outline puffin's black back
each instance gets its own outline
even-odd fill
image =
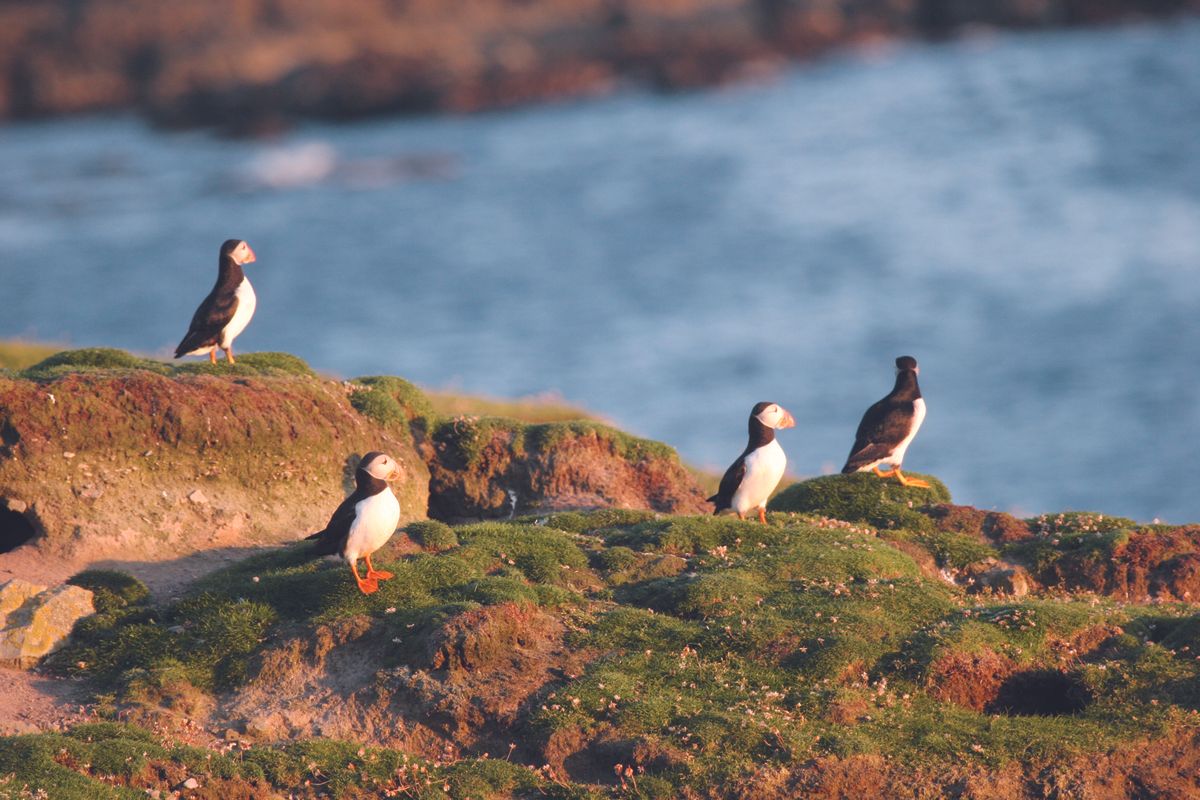
[[[768,400],[756,404],[751,410],[748,423],[748,445],[723,475],[717,493],[706,500],[715,504],[714,515],[731,507],[732,498],[745,476],[745,459],[754,450],[773,441],[775,437],[775,430],[765,425],[758,419],[758,415],[774,404]]]
[[[896,359],[897,375],[892,391],[866,411],[858,427],[854,444],[842,470],[843,474],[852,473],[869,464],[889,456],[908,435],[911,430],[915,417],[914,401],[921,397],[917,376],[917,361],[910,356],[902,356]]]

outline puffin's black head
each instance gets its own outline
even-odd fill
[[[234,239],[230,239],[225,241],[221,247],[220,256],[223,259],[228,258],[238,265],[242,265],[254,262],[256,259],[254,252],[244,240]]]
[[[915,373],[919,374],[919,368],[916,359],[910,356],[902,356],[897,358],[895,362],[897,372],[912,371]]]
[[[387,480],[400,474],[400,465],[389,456],[381,452],[373,451],[364,455],[358,466],[358,470],[366,473],[372,477],[381,480]]]
[[[795,423],[794,418],[787,410],[775,403],[763,401],[756,404],[751,411],[751,418],[756,419],[765,426],[774,429],[782,429],[794,427]]]

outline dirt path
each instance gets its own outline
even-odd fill
[[[53,678],[25,671],[0,668],[0,735],[62,730],[74,724],[94,719],[94,715],[86,703],[86,694],[81,683],[68,679]]]

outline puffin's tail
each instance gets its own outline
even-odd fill
[[[330,537],[325,537],[326,531],[322,530],[305,537],[303,541],[316,541],[315,545],[311,550],[309,554],[314,557],[333,554],[338,551],[337,543]]]
[[[727,503],[723,503],[722,499],[719,493],[705,499],[706,501],[714,504],[715,508],[712,515],[719,515],[720,512],[730,507]]]

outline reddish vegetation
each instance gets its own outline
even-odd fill
[[[980,510],[973,507],[948,504],[939,504],[925,511],[934,521],[939,530],[965,534],[995,544],[1005,544],[1030,538],[1033,534],[1027,523],[1006,513]]]
[[[397,487],[406,518],[423,518],[427,501],[428,470],[402,432],[384,429],[354,411],[339,383],[311,378],[219,378],[204,376],[168,378],[144,370],[113,376],[78,372],[48,383],[0,379],[0,497],[25,502],[41,537],[36,543],[43,552],[78,561],[99,557],[155,560],[223,546],[293,540],[322,526],[346,490],[352,457],[372,449],[388,450],[403,464],[405,475]]]
[[[967,800],[1042,800],[1059,797],[1075,797],[1099,800],[1133,800],[1138,797],[1183,800],[1200,796],[1200,741],[1195,733],[1184,732],[1150,743],[1137,743],[1108,753],[1090,754],[1062,762],[1041,765],[1013,763],[994,769],[971,766],[937,771],[908,768],[882,756],[828,757],[813,760],[786,777],[773,771],[751,778],[740,797],[759,799],[801,797],[825,800],[840,798],[888,797],[899,800],[951,796]]]
[[[527,451],[518,444],[519,430],[495,427],[480,435],[487,437],[469,462],[442,448],[431,465],[429,516],[448,521],[476,518],[493,518],[538,511],[606,507],[645,508],[668,513],[705,513],[711,510],[692,478],[676,457],[649,456],[635,460],[622,457],[616,442],[593,432],[566,435],[546,451]]]
[[[977,711],[984,711],[996,701],[1005,680],[1016,671],[1017,665],[1012,659],[989,650],[982,650],[974,653],[952,651],[940,658],[931,666],[929,682],[930,694],[937,699]]]
[[[1127,540],[1108,551],[1067,552],[1040,571],[1036,577],[1044,583],[1069,591],[1090,591],[1127,600],[1142,601],[1151,598],[1170,600],[1194,601],[1200,599],[1200,526],[1186,526],[1167,530],[1143,530],[1130,533]]]
[[[602,91],[629,77],[662,87],[687,87],[720,82],[774,68],[786,58],[808,57],[834,46],[898,35],[943,35],[967,26],[1034,27],[1101,22],[1132,16],[1169,14],[1198,8],[1197,0],[992,0],[965,4],[940,0],[795,3],[764,0],[486,0],[469,2],[346,3],[335,0],[301,3],[272,0],[216,0],[207,3],[165,4],[154,0],[17,0],[0,6],[0,119],[139,106],[164,122],[261,128],[294,116],[347,117],[393,111],[471,110]]]

